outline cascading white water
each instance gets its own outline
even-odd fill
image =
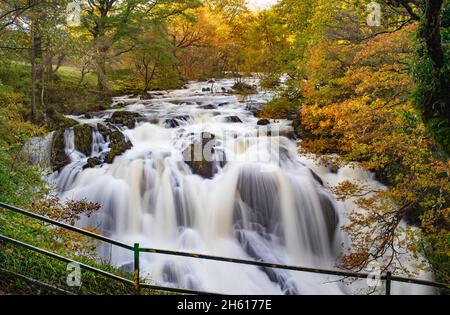
[[[141,246],[211,254],[221,256],[314,267],[335,268],[341,251],[340,244],[346,241],[339,228],[344,219],[346,205],[335,201],[313,172],[311,167],[329,182],[337,182],[338,175],[312,165],[306,157],[299,156],[296,143],[283,136],[283,130],[290,129],[287,121],[273,122],[272,126],[279,126],[282,136],[258,136],[257,120],[246,108],[245,104],[262,102],[271,95],[260,94],[241,100],[230,94],[201,92],[206,83],[191,83],[184,89],[153,94],[153,99],[143,100],[124,97],[116,100],[128,104],[126,110],[137,112],[144,116],[134,129],[121,129],[134,146],[116,159],[113,163],[83,170],[87,157],[75,150],[73,130],[66,130],[66,153],[72,161],[54,179],[62,198],[86,199],[101,204],[101,210],[90,218],[83,218],[82,225],[99,226],[104,234],[128,243],[139,242]],[[168,285],[207,291],[240,294],[310,294],[321,293],[340,294],[351,293],[362,287],[357,284],[350,287],[339,282],[337,277],[295,272],[152,254],[142,256],[142,271],[151,281]],[[202,131],[215,135],[215,150],[224,154],[227,163],[215,163],[216,175],[209,180],[193,174],[189,165],[184,162],[182,153]],[[101,249],[102,255],[126,270],[132,260],[131,253],[114,247]],[[96,129],[93,133],[92,156],[98,156],[108,151],[108,141]],[[215,91],[227,90],[233,85],[233,80],[221,80],[215,84]],[[104,114],[93,119],[79,119],[84,123],[97,123],[111,114]]]

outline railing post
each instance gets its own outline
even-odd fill
[[[391,295],[391,275],[392,277],[391,271],[388,271],[386,275],[386,295]]]
[[[140,294],[140,252],[139,243],[134,243],[134,250],[133,248],[134,254],[134,281],[136,290],[138,295]]]

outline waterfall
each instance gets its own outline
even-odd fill
[[[73,129],[67,129],[65,135],[65,151],[72,162],[54,176],[61,199],[86,199],[101,204],[101,209],[89,218],[82,218],[80,225],[99,227],[104,235],[129,243],[139,242],[141,247],[152,247],[285,264],[334,269],[338,263],[342,243],[348,242],[340,229],[344,222],[348,204],[336,201],[322,183],[335,183],[349,174],[335,174],[315,164],[307,157],[299,155],[297,143],[286,136],[291,124],[286,121],[272,121],[271,127],[281,132],[262,133],[257,120],[245,105],[263,103],[272,97],[271,93],[253,95],[244,100],[230,94],[202,92],[207,83],[192,82],[184,89],[152,94],[148,101],[121,97],[119,101],[127,105],[126,110],[138,112],[142,117],[133,130],[119,125],[121,131],[132,144],[132,148],[115,158],[113,163],[85,169],[87,157],[76,150]],[[194,259],[142,253],[141,264],[142,273],[154,283],[207,291],[238,294],[312,294],[319,293],[342,294],[353,293],[364,285],[363,280],[350,287],[338,281],[339,277],[328,276]],[[184,160],[183,152],[206,132],[214,136],[212,178],[202,178]],[[129,252],[113,247],[99,251],[116,266],[128,271],[132,258]],[[109,139],[95,128],[92,135],[92,156],[100,156],[109,150]],[[215,91],[229,91],[234,80],[220,80],[215,83]],[[93,118],[93,122],[104,121],[109,113]]]

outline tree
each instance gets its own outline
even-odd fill
[[[444,47],[448,47],[449,40],[448,35],[450,24],[450,6],[448,0],[390,0],[385,2],[386,6],[392,8],[404,16],[409,17],[398,29],[410,23],[419,23],[416,35],[417,39],[417,43],[414,74],[416,86],[415,97],[415,105],[425,124],[428,131],[444,152],[450,156],[450,98],[448,85],[450,87],[450,64],[448,58],[448,52],[444,52]]]
[[[95,57],[96,70],[98,79],[98,86],[100,91],[105,92],[109,92],[109,86],[107,76],[107,62],[112,59],[132,50],[136,44],[134,40],[141,32],[146,25],[150,25],[157,20],[163,20],[181,14],[187,9],[198,5],[198,1],[194,0],[185,1],[177,0],[157,0],[153,1],[143,0],[128,0],[124,1],[112,0],[88,0],[86,9],[83,10],[82,23],[83,26],[93,38],[93,43],[96,52]],[[114,48],[115,52],[111,53]]]

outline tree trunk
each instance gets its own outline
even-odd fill
[[[31,26],[31,119],[34,123],[36,120],[36,79],[37,75],[36,66],[37,53],[36,36],[36,25],[34,16],[32,17]]]
[[[427,0],[423,19],[420,22],[418,33],[419,46],[417,52],[416,79],[417,87],[416,106],[427,129],[436,142],[447,155],[450,155],[450,96],[449,91],[450,79],[450,74],[448,70],[442,45],[441,28],[441,16],[443,9],[443,0]]]
[[[97,83],[99,91],[105,93],[109,92],[109,86],[108,81],[106,75],[106,59],[105,54],[101,52],[99,56],[97,57],[96,62],[97,77],[98,83]]]

